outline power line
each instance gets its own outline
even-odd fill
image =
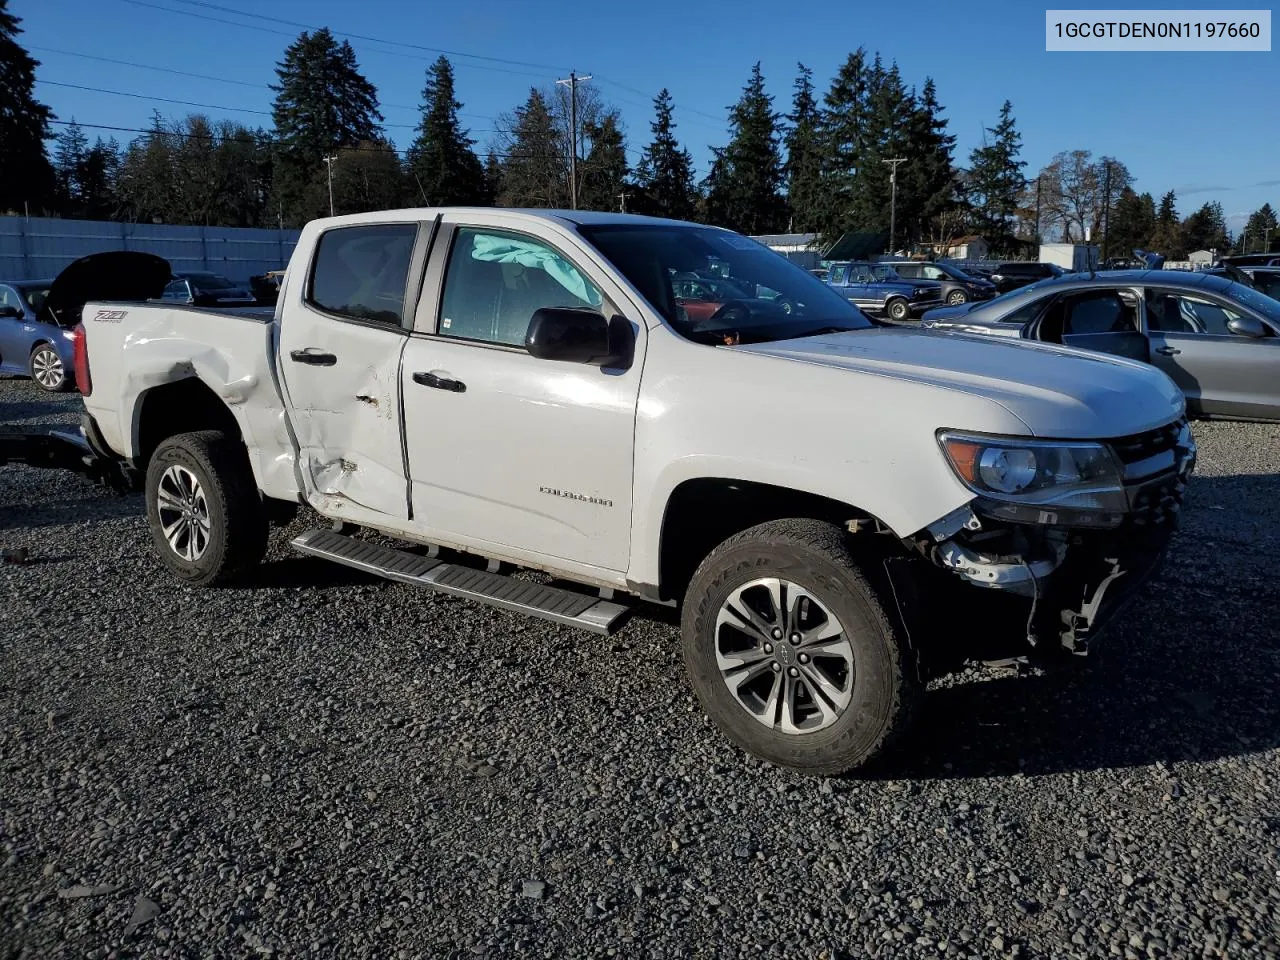
[[[248,113],[266,116],[274,116],[271,111],[249,108],[234,107],[202,103],[115,90],[71,83],[40,79],[39,82],[48,85],[98,93],[187,106],[211,110]],[[395,129],[416,130],[417,125],[388,123],[383,122],[382,126]],[[467,132],[494,133],[500,132],[492,128],[475,128]]]
[[[28,49],[100,62],[209,81],[218,82],[262,90],[272,90],[272,85],[197,73],[130,61],[36,45],[28,45]],[[380,102],[379,107],[384,108],[409,110],[417,112],[421,110],[421,105],[415,106]],[[458,116],[494,121],[492,116],[459,111]]]
[[[164,12],[257,31],[296,39],[296,35],[289,31],[281,30],[255,23],[244,23],[187,10],[179,10],[143,0],[121,0],[123,2]],[[464,63],[457,66],[528,76],[542,76],[542,73],[535,73],[528,69],[515,69],[476,63]],[[403,57],[426,63],[430,58],[417,54],[400,53],[387,50],[379,50],[383,54]],[[337,36],[365,40],[378,43],[394,44],[396,42],[359,37],[356,35],[331,31]],[[266,19],[250,13],[243,13],[239,15],[256,19]]]
[[[382,43],[432,53],[526,67],[554,72],[564,69],[557,66],[431,47],[418,44],[334,30],[330,29],[335,35],[372,42]],[[173,0],[184,5],[205,8],[258,20],[264,20],[309,30],[320,29],[312,25],[268,16],[255,12],[223,6],[203,0]]]

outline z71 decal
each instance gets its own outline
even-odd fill
[[[128,311],[124,310],[98,310],[93,318],[94,321],[117,323],[126,318]]]

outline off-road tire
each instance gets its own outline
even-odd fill
[[[684,658],[690,681],[706,713],[731,740],[760,759],[809,775],[833,775],[848,772],[883,756],[908,729],[923,689],[913,659],[887,607],[859,569],[845,532],[835,525],[814,520],[794,519],[769,522],[749,529],[725,541],[710,553],[695,572],[685,597],[681,623]],[[854,670],[852,702],[829,727],[805,733],[786,733],[761,723],[736,700],[723,678],[716,661],[716,618],[732,591],[755,579],[779,577],[802,587],[836,614],[853,646]]]
[[[885,310],[886,315],[891,319],[897,322],[901,322],[907,320],[910,315],[910,305],[906,300],[899,298],[895,298],[890,300],[886,303]]]
[[[162,442],[151,457],[147,468],[145,486],[148,523],[161,561],[179,579],[196,586],[217,586],[238,580],[259,564],[266,550],[269,526],[266,510],[259,495],[244,445],[221,431],[211,430],[175,435]],[[197,477],[207,503],[210,528],[207,546],[199,557],[189,560],[179,555],[165,537],[159,514],[159,486],[164,473],[175,464],[185,468]]]

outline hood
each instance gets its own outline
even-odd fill
[[[167,260],[152,254],[129,251],[110,251],[82,257],[69,265],[54,279],[44,304],[43,318],[60,326],[69,327],[79,322],[82,308],[87,301],[142,301],[161,296],[170,278],[171,268]]]
[[[1033,436],[1063,439],[1088,439],[1126,436],[1162,426],[1184,412],[1184,397],[1172,380],[1153,366],[1106,355],[1050,345],[897,327],[891,327],[730,348],[785,359],[898,379],[994,400],[1021,420]],[[945,424],[946,399],[938,398],[939,426],[977,429],[967,424]]]
[[[927,325],[933,321],[953,319],[967,315],[979,305],[986,305],[979,302],[969,301],[963,304],[933,308],[925,313],[921,321]]]

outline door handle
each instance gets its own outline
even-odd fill
[[[295,362],[318,366],[332,366],[336,364],[337,358],[335,354],[324,352],[312,347],[307,349],[291,351],[290,358]]]
[[[1161,346],[1156,349],[1156,352],[1168,356],[1172,356],[1181,353],[1180,349],[1168,346]]]
[[[458,380],[439,376],[429,372],[415,372],[412,377],[415,383],[426,386],[458,393],[465,392],[466,388],[465,384]]]

